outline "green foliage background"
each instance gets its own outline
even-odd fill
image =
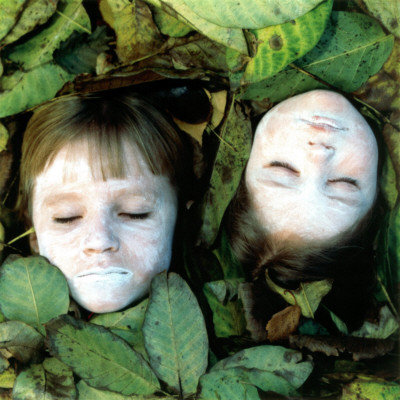
[[[172,79],[199,82],[212,93],[222,89],[227,91],[227,101],[222,121],[216,127],[209,119],[202,134],[204,152],[209,158],[210,170],[208,187],[196,209],[201,225],[192,240],[206,256],[203,261],[218,266],[204,289],[217,335],[224,338],[239,337],[246,330],[241,309],[233,300],[246,297],[240,269],[224,248],[213,249],[224,213],[236,190],[251,147],[252,130],[250,118],[268,110],[275,103],[295,94],[317,88],[328,88],[347,93],[360,103],[363,113],[375,119],[381,128],[385,147],[381,188],[387,203],[387,211],[377,237],[379,287],[375,296],[396,314],[400,259],[400,94],[400,4],[395,0],[364,0],[344,1],[322,0],[251,0],[246,1],[194,0],[0,0],[0,237],[0,250],[10,253],[21,230],[9,208],[17,175],[18,151],[16,147],[29,113],[35,107],[58,96],[104,90]],[[259,399],[259,390],[295,396],[311,373],[312,365],[297,352],[276,346],[260,346],[243,350],[219,362],[209,347],[205,320],[195,297],[185,282],[176,274],[160,274],[154,281],[149,299],[123,312],[95,316],[90,323],[65,315],[70,307],[66,282],[58,271],[40,258],[14,258],[7,259],[0,270],[0,387],[5,398],[81,398],[85,399],[184,398]],[[398,382],[360,374],[351,366],[353,381],[349,383],[343,376],[336,377],[344,397],[399,398]],[[192,279],[201,277],[201,265],[196,258],[186,269]],[[210,150],[205,147],[210,141],[217,144]],[[350,371],[341,364],[335,371]],[[86,356],[89,348],[92,359]]]

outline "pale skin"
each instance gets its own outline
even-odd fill
[[[150,170],[139,151],[131,146],[126,146],[125,155],[127,175],[122,179],[103,179],[93,172],[88,163],[88,151],[84,144],[62,148],[55,158],[35,180],[32,205],[32,219],[36,234],[33,244],[37,251],[62,271],[68,282],[71,294],[75,301],[88,310],[97,313],[117,311],[146,295],[152,278],[158,273],[169,268],[178,203],[176,190],[167,177],[154,175]]]
[[[377,190],[377,176],[378,150],[376,140],[370,127],[360,113],[342,95],[322,90],[315,90],[284,101],[268,112],[259,123],[245,174],[245,180],[255,214],[266,231],[283,240],[322,242],[340,237],[344,232],[350,232],[365,215],[374,203]]]

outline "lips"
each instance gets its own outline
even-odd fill
[[[96,278],[100,279],[117,278],[123,278],[128,279],[132,274],[132,272],[123,268],[117,267],[109,267],[107,268],[95,268],[79,273],[75,278]]]

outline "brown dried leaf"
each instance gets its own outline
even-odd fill
[[[272,342],[288,339],[291,334],[295,332],[299,324],[300,319],[301,315],[301,308],[297,305],[293,305],[287,307],[279,312],[273,315],[270,321],[267,323],[266,328],[269,341]]]
[[[320,352],[328,356],[334,356],[338,357],[341,353],[348,353],[352,354],[353,360],[358,361],[362,359],[370,359],[385,355],[394,348],[395,342],[391,340],[374,339],[360,338],[348,336],[339,337],[331,336],[318,336],[292,335],[289,338],[289,342],[291,347],[299,349],[305,348],[312,352]]]

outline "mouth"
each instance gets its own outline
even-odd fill
[[[132,275],[132,272],[122,268],[116,267],[110,267],[106,268],[94,268],[87,271],[81,273],[76,276],[77,278],[81,278],[92,277],[102,278],[123,277],[128,278],[128,276]]]

